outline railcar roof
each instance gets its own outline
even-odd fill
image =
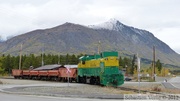
[[[53,70],[61,67],[61,65],[53,64],[55,65],[47,65],[43,66],[33,69],[34,70]]]
[[[64,68],[62,67],[66,68],[64,67],[69,68],[77,68],[77,65],[61,65],[55,64],[53,65],[47,65],[43,66],[33,69],[34,70],[54,70],[60,68]]]

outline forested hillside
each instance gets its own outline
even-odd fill
[[[27,70],[32,66],[35,68],[39,67],[43,65],[57,64],[64,65],[77,65],[79,61],[79,59],[82,55],[83,54],[77,55],[68,55],[70,54],[62,55],[57,55],[45,54],[36,56],[33,54],[29,54],[31,55],[23,55],[21,59],[21,67],[20,69]],[[1,56],[0,57],[0,75],[12,74],[11,73],[12,69],[19,69],[19,66],[20,57],[18,56],[7,55],[3,55]],[[135,74],[136,76],[137,70],[136,59],[135,55],[133,58],[129,58],[125,57],[123,59],[120,55],[119,60],[119,69],[122,70],[126,70],[126,73],[131,75]],[[163,67],[162,68],[162,63],[158,59],[156,63],[157,69],[157,71],[161,71]],[[143,71],[141,72],[151,73],[151,65],[149,68],[144,68],[142,69]],[[145,70],[143,69],[147,69]]]

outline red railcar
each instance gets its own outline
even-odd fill
[[[22,76],[22,70],[17,69],[13,69],[12,72],[12,76],[14,76],[14,78],[21,78]]]
[[[39,70],[38,75],[38,79],[44,80],[48,80],[48,71],[46,70]]]
[[[31,70],[30,72],[30,76],[38,76],[39,71],[37,71]]]
[[[48,70],[48,78],[49,80],[58,81],[59,80],[58,75],[59,77],[59,71],[57,70]]]
[[[22,78],[25,79],[29,79],[30,77],[30,70],[23,70],[22,74]]]
[[[31,79],[36,79],[51,80],[60,81],[58,80],[64,81],[68,81],[68,77],[70,82],[75,81],[76,81],[77,71],[76,65],[67,65],[63,66],[59,65],[45,65],[47,66],[43,66],[32,70],[18,70],[16,69],[12,70],[12,75],[16,78]],[[74,67],[72,68],[65,68],[67,67]]]
[[[30,74],[30,70],[23,70],[23,71],[22,75],[25,76],[29,76]]]
[[[48,76],[48,71],[46,70],[42,71],[40,71],[38,72],[38,76]]]
[[[67,81],[69,77],[69,81],[71,81],[69,82],[76,81],[77,69],[78,68],[59,68],[59,76],[60,80]]]
[[[49,77],[54,76],[58,76],[59,75],[59,71],[57,70],[50,70],[49,69],[48,74]]]
[[[31,69],[29,78],[32,79],[38,79],[39,71],[32,70]]]

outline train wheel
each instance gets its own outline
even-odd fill
[[[100,78],[98,77],[96,77],[94,81],[95,81],[95,84],[99,85],[100,83]]]
[[[93,84],[91,85],[95,84],[95,80],[94,77],[91,77],[90,80],[90,84]]]
[[[84,76],[83,79],[83,83],[87,83],[86,76]]]
[[[69,77],[69,82],[72,83],[72,79],[70,78]]]
[[[82,80],[80,76],[78,76],[78,80],[77,81],[78,83],[82,83]]]

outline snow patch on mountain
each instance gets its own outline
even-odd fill
[[[152,34],[147,31],[140,29],[139,29],[129,26],[123,24],[119,21],[116,19],[113,18],[108,21],[100,24],[94,25],[90,25],[87,27],[94,29],[102,29],[113,30],[121,32],[124,32],[122,30],[128,27],[129,28],[137,34],[141,36],[148,35],[149,37],[149,35],[153,36],[154,35],[150,35]],[[126,34],[125,32],[124,34]]]
[[[125,25],[118,21],[119,20],[114,19],[110,19],[109,21],[96,25],[91,25],[87,26],[90,28],[97,29],[104,29],[113,30],[120,31]]]

